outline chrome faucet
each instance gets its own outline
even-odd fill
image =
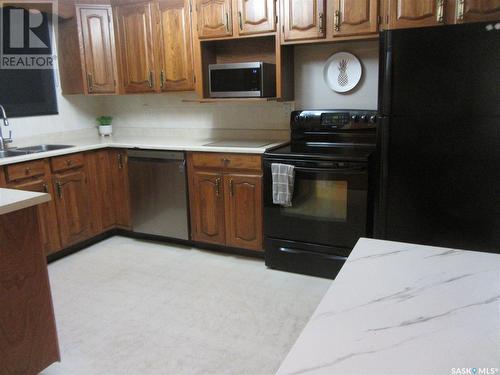
[[[11,143],[12,143],[13,139],[12,138],[12,131],[9,130],[9,135],[10,136],[6,137],[3,136],[2,128],[0,125],[0,150],[5,150],[6,148],[6,144]],[[9,126],[9,122],[4,108],[1,104],[0,106],[0,113],[2,117],[4,127],[8,127]]]

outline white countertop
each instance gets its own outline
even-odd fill
[[[278,371],[278,375],[293,374],[385,374],[430,374],[499,374],[500,362],[500,255],[366,239],[360,239],[349,258]]]
[[[96,136],[76,137],[69,136],[59,138],[56,143],[52,140],[42,138],[38,144],[64,144],[73,145],[74,147],[58,150],[12,157],[0,159],[0,166],[21,162],[85,151],[100,149],[109,147],[116,148],[133,148],[176,151],[224,152],[231,153],[238,153],[261,154],[270,149],[276,148],[289,142],[285,140],[274,140],[270,139],[254,140],[248,144],[255,143],[260,147],[243,147],[239,146],[231,147],[205,146],[210,143],[220,141],[219,139],[196,139],[163,137],[153,136],[120,136],[114,135],[110,137],[102,137],[95,135]],[[16,145],[22,147],[36,145],[36,141],[29,144]],[[244,143],[242,139],[238,140],[232,140],[238,143]]]
[[[6,214],[15,211],[44,203],[50,201],[51,199],[50,195],[45,193],[41,193],[18,190],[0,188],[0,215]]]

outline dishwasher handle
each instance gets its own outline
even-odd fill
[[[128,154],[129,159],[151,159],[169,161],[180,161],[185,162],[185,157],[183,152],[168,151],[156,150],[141,150],[133,149],[127,151],[127,156]]]

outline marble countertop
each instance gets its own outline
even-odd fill
[[[363,374],[417,374],[421,375],[448,374],[499,374],[500,362],[500,255],[366,239],[360,239],[344,266],[278,371],[278,375],[293,374]]]
[[[111,147],[114,148],[133,148],[176,151],[190,151],[215,152],[262,154],[268,150],[276,148],[289,142],[285,140],[274,140],[270,139],[252,140],[262,145],[258,147],[230,147],[206,146],[221,139],[172,138],[153,136],[137,136],[123,135],[125,136],[114,135],[110,137],[102,137],[95,135],[96,136],[76,137],[69,136],[58,138],[56,142],[52,140],[40,140],[39,143],[52,144],[65,144],[74,146],[64,149],[11,157],[0,159],[0,166],[44,158]],[[37,143],[32,141],[30,144],[15,144],[20,147],[35,145]],[[236,140],[232,141],[242,141],[242,139]]]
[[[50,201],[51,199],[50,195],[45,193],[41,193],[10,189],[0,188],[0,215],[6,214],[15,211],[44,203]]]

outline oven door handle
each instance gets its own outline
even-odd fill
[[[365,173],[367,172],[367,168],[365,167],[351,168],[317,168],[303,167],[299,167],[295,166],[295,171],[309,172],[334,173]]]
[[[298,255],[308,252],[300,249],[296,249],[287,247],[279,247],[279,251],[283,253]],[[315,252],[316,256],[328,259],[333,259],[342,261],[346,261],[348,257],[330,254],[326,254]]]

